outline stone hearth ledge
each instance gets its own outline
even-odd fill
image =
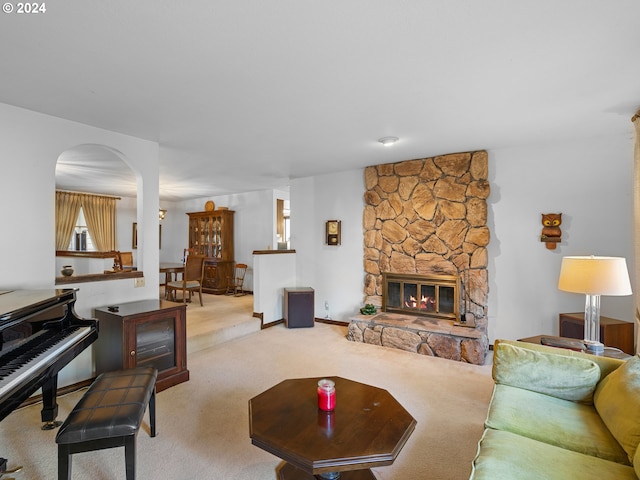
[[[346,338],[351,341],[371,344],[400,349],[418,354],[439,357],[483,366],[488,349],[488,342],[482,331],[474,328],[456,326],[453,321],[423,316],[407,315],[383,312],[375,315],[358,315],[351,317]]]

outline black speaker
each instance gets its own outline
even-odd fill
[[[289,328],[313,327],[315,319],[314,314],[314,289],[307,287],[298,287],[294,288],[284,288],[284,315],[285,325]]]

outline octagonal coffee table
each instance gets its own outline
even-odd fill
[[[349,480],[376,480],[370,468],[391,465],[414,430],[416,421],[389,392],[383,389],[338,377],[328,377],[336,383],[336,409],[330,413],[319,410],[317,404],[317,383],[320,378],[288,379],[249,400],[249,415],[250,437],[253,444],[283,459],[286,463],[279,471],[279,480],[311,480],[315,478]]]

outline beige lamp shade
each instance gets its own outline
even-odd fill
[[[625,258],[619,257],[575,256],[563,257],[559,279],[558,288],[564,291],[592,295],[619,296],[630,295],[632,292]]]

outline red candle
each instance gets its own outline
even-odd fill
[[[318,387],[317,391],[318,397],[318,405],[319,409],[326,411],[331,411],[335,409],[336,402],[336,398],[335,383],[331,380],[323,379],[318,382]]]

